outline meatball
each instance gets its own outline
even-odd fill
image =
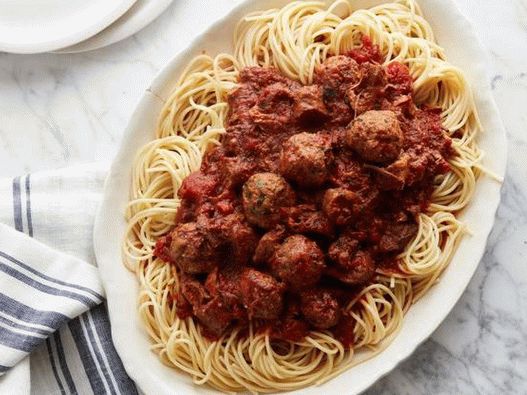
[[[240,265],[246,265],[251,259],[256,247],[258,240],[256,233],[250,225],[246,222],[241,213],[236,213],[225,216],[218,221],[218,233],[224,238],[229,251],[229,257],[233,263]]]
[[[208,275],[204,286],[198,281],[187,275],[183,275],[180,280],[180,288],[182,296],[190,303],[193,312],[196,317],[205,328],[205,333],[208,337],[216,339],[223,333],[233,320],[246,317],[243,307],[237,295],[238,284],[229,272],[228,276],[216,269]],[[178,301],[178,309],[185,306],[180,306]]]
[[[318,84],[339,86],[345,84],[350,84],[354,85],[359,83],[362,77],[362,72],[357,62],[348,56],[339,55],[327,58],[323,64],[317,68],[315,75],[315,82]]]
[[[308,322],[316,328],[321,329],[327,329],[333,327],[338,323],[341,314],[338,301],[328,290],[318,289],[303,292],[301,296],[301,309],[302,313]]]
[[[359,245],[358,241],[344,234],[332,244],[329,249],[328,254],[330,258],[336,265],[327,270],[327,274],[347,284],[361,284],[367,281],[374,275],[376,267],[374,261],[371,256],[367,251],[359,250]]]
[[[328,177],[327,159],[330,145],[328,140],[324,136],[304,132],[291,136],[285,143],[280,154],[279,167],[280,172],[289,180],[294,182],[301,187],[317,187],[325,183]]]
[[[253,269],[245,269],[241,277],[240,285],[243,303],[248,313],[249,318],[274,319],[278,318],[283,308],[283,294],[285,290],[285,285],[279,282],[269,274],[266,274]]]
[[[194,314],[202,325],[206,328],[205,335],[212,339],[218,339],[235,318],[229,308],[219,297],[215,297],[214,299],[194,309]]]
[[[350,223],[354,215],[354,207],[359,197],[353,192],[344,188],[333,188],[327,190],[324,195],[322,205],[323,210],[327,217],[337,225],[342,226]]]
[[[330,259],[342,268],[347,268],[351,266],[351,263],[355,255],[359,248],[359,241],[347,234],[342,234],[336,241],[331,244],[328,250],[328,255]]]
[[[394,111],[379,111],[371,110],[360,115],[351,123],[347,132],[346,139],[347,144],[351,148],[365,160],[370,162],[381,163],[392,162],[398,157],[402,149],[404,136]]]
[[[170,243],[166,252],[169,260],[173,262],[185,273],[191,274],[206,273],[212,271],[218,262],[218,251],[221,245],[221,241],[203,227],[194,222],[190,222],[178,226],[170,235]]]
[[[362,65],[362,83],[367,86],[379,86],[384,87],[387,83],[387,78],[385,69],[382,65],[368,62]]]
[[[257,100],[257,105],[250,109],[249,113],[253,122],[263,128],[274,131],[284,130],[294,119],[293,115],[294,95],[289,83],[274,83],[263,88]]]
[[[278,227],[270,231],[263,235],[258,244],[256,248],[255,253],[253,257],[253,262],[257,264],[267,263],[274,253],[277,248],[279,247],[286,235],[284,227]]]
[[[289,184],[279,175],[272,173],[257,173],[250,177],[248,181],[244,184],[242,194],[242,199],[245,216],[249,222],[262,228],[269,228],[275,225],[279,221],[280,217],[279,208],[293,205],[295,201],[295,195],[293,190]]]
[[[223,298],[228,298],[232,300],[237,300],[241,302],[241,296],[240,281],[242,273],[242,269],[235,265],[228,265],[219,269],[217,268],[207,275],[204,286],[210,296],[213,297],[219,296]]]
[[[324,256],[322,252],[315,242],[304,236],[298,235],[294,235],[287,238],[275,252],[270,262],[272,271],[276,276],[289,284],[293,289],[297,290],[315,285],[320,279],[322,272],[325,267]]]

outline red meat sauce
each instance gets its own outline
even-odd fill
[[[173,231],[158,241],[154,254],[169,263],[177,265],[181,274],[179,293],[176,299],[178,315],[182,318],[195,316],[210,339],[217,339],[236,326],[246,328],[251,319],[276,339],[299,341],[311,330],[329,330],[346,345],[351,345],[353,321],[343,308],[364,287],[371,283],[378,267],[396,270],[396,257],[416,234],[418,214],[428,207],[434,177],[450,169],[446,159],[453,154],[450,139],[443,134],[439,109],[416,106],[412,99],[412,81],[407,66],[394,62],[382,67],[379,51],[366,40],[363,47],[346,55],[329,57],[316,71],[313,85],[304,86],[283,76],[276,69],[249,67],[240,72],[239,85],[228,97],[230,112],[222,145],[208,151],[199,170],[185,179],[178,193],[181,201]]]

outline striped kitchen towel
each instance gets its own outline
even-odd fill
[[[109,321],[104,300],[104,293],[95,264],[92,239],[93,219],[100,199],[107,167],[103,164],[79,166],[57,171],[42,172],[0,181],[0,394],[23,394],[29,391],[34,394],[137,394],[137,389],[127,375],[112,343]],[[30,359],[29,378],[27,372],[27,355]]]

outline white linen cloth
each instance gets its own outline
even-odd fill
[[[0,394],[137,394],[137,389],[126,373],[112,343],[109,322],[104,301],[104,292],[95,263],[92,240],[92,231],[95,212],[101,196],[107,166],[103,164],[92,164],[55,171],[42,172],[0,181]]]

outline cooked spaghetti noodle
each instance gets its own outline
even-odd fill
[[[324,382],[381,351],[399,330],[405,313],[437,280],[450,261],[464,232],[464,225],[456,219],[456,214],[466,206],[473,194],[482,156],[476,141],[480,126],[471,90],[461,70],[447,62],[442,48],[435,42],[432,30],[414,0],[401,0],[367,9],[353,10],[348,0],[339,0],[328,7],[317,1],[293,1],[282,8],[253,13],[242,19],[235,30],[233,55],[222,54],[212,57],[201,55],[192,60],[175,85],[161,112],[154,140],[140,150],[134,163],[131,196],[126,215],[129,224],[122,248],[125,265],[136,274],[140,285],[139,310],[153,343],[153,349],[164,363],[191,375],[196,384],[206,384],[226,392],[249,390],[254,393],[292,390]],[[408,66],[413,80],[415,104],[441,108],[442,126],[451,138],[455,154],[449,160],[451,171],[436,178],[428,211],[419,215],[417,236],[398,257],[398,271],[378,269],[373,282],[352,299],[346,309],[354,320],[352,348],[345,347],[327,331],[312,331],[303,341],[274,344],[268,334],[256,331],[251,324],[248,335],[235,328],[217,341],[206,340],[197,322],[191,317],[184,319],[178,318],[174,301],[179,288],[179,274],[177,268],[154,256],[155,240],[171,231],[180,202],[177,193],[184,178],[199,169],[202,156],[210,147],[220,144],[225,128],[228,110],[227,95],[238,84],[238,71],[247,66],[275,67],[286,77],[310,85],[317,67],[329,56],[346,53],[361,45],[362,36],[367,36],[379,49],[386,65],[395,60]]]

